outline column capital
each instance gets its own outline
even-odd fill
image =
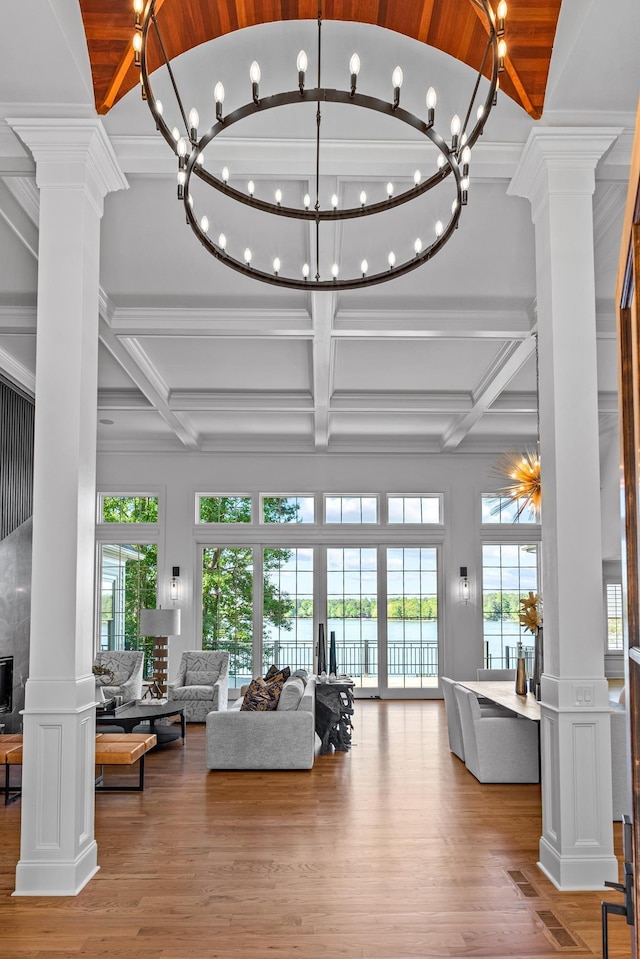
[[[128,183],[120,167],[114,151],[101,120],[97,118],[8,118],[7,122],[17,135],[30,150],[36,163],[36,183],[40,189],[87,189],[102,214],[102,201],[107,193],[128,188]]]
[[[530,132],[515,173],[507,190],[508,194],[523,197],[531,201],[533,222],[536,222],[541,206],[550,195],[592,195],[595,188],[595,169],[599,160],[622,132],[622,128],[594,127],[536,127]]]

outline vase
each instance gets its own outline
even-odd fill
[[[331,630],[330,635],[329,666],[329,674],[337,674],[336,642],[335,632]]]
[[[516,694],[521,695],[526,695],[527,691],[527,682],[525,661],[523,657],[519,657],[517,660],[515,690]]]
[[[324,624],[320,623],[319,626],[317,660],[317,674],[320,675],[327,672],[326,646]]]
[[[541,678],[543,671],[543,629],[541,625],[535,635],[534,646],[534,664],[532,680],[533,690],[536,700],[540,701],[540,690]]]

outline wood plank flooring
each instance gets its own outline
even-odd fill
[[[101,870],[77,898],[11,898],[19,843],[20,802],[0,809],[0,956],[4,959],[266,959],[412,959],[416,957],[540,959],[600,957],[600,893],[559,893],[535,866],[541,829],[539,786],[480,785],[448,750],[444,709],[442,702],[357,702],[352,752],[318,757],[311,772],[206,772],[204,726],[189,725],[186,749],[178,742],[149,755],[144,793],[97,795],[96,828]],[[610,918],[610,959],[630,956],[630,934],[623,917]]]

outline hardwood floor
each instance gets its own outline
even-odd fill
[[[145,793],[97,795],[96,828],[101,870],[77,898],[11,898],[19,849],[20,802],[0,809],[0,955],[6,959],[102,959],[264,959],[407,959],[415,957],[559,958],[585,959],[600,955],[600,893],[559,893],[535,866],[541,829],[539,786],[480,785],[448,750],[443,703],[359,701],[357,705],[352,753],[318,757],[311,772],[206,772],[204,760],[204,726],[190,725],[185,750],[178,742],[148,756]],[[630,931],[622,917],[610,918],[610,959],[630,956]]]

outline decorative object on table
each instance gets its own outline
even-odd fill
[[[95,677],[98,678],[101,685],[113,685],[115,678],[114,674],[110,668],[104,665],[96,664],[92,667],[92,671]]]
[[[180,634],[180,609],[164,609],[160,607],[156,609],[141,609],[140,614],[140,633],[144,636],[150,636],[154,638],[153,678],[164,696],[167,690],[168,640],[169,636],[176,636]]]
[[[340,682],[334,681],[316,686],[316,697],[315,726],[316,732],[321,741],[320,754],[327,754],[333,746],[335,751],[348,751],[351,747],[352,716],[354,712],[354,681],[349,678]]]
[[[153,681],[148,684],[140,702],[139,703],[141,704],[149,702],[153,702],[162,698],[163,694],[161,689],[157,682]]]
[[[386,282],[425,264],[453,237],[468,199],[471,151],[483,131],[498,96],[499,74],[504,71],[507,53],[505,34],[506,2],[501,0],[495,13],[489,0],[473,0],[482,40],[478,54],[479,72],[458,90],[449,90],[443,99],[455,104],[448,130],[436,130],[437,93],[434,87],[412,89],[400,105],[404,74],[399,64],[392,69],[384,99],[358,88],[361,59],[355,51],[342,68],[349,81],[336,90],[337,78],[322,55],[323,4],[318,2],[317,27],[307,39],[314,47],[310,55],[300,47],[283,48],[275,55],[284,62],[290,57],[293,88],[267,94],[260,90],[261,70],[248,41],[243,51],[249,64],[246,103],[238,103],[235,84],[225,107],[225,87],[219,78],[214,86],[215,116],[208,115],[203,123],[195,106],[186,114],[187,92],[179,87],[168,56],[174,31],[166,9],[158,0],[134,0],[134,63],[140,72],[141,94],[152,115],[154,124],[177,161],[177,199],[184,204],[184,217],[201,245],[220,262],[248,277],[295,290],[348,289]],[[416,169],[410,183],[371,184],[372,195],[359,191],[359,202],[340,203],[337,193],[328,198],[320,188],[330,146],[323,133],[343,110],[353,113],[351,129],[361,129],[364,110],[398,121],[423,137],[412,153],[416,161],[430,153],[426,168]],[[316,137],[315,166],[310,180],[316,187],[297,202],[278,187],[273,197],[261,193],[259,158],[255,162],[257,184],[250,178],[245,191],[237,183],[238,172],[225,164],[225,137],[213,144],[214,139],[248,118],[281,107],[293,108],[298,104],[316,104],[314,123],[312,111],[307,112],[308,134]],[[350,270],[343,279],[339,264],[320,254],[330,246],[335,220],[353,221],[368,217],[361,253],[351,257]],[[423,197],[429,191],[439,195],[431,203],[446,212],[442,220],[422,224],[422,238],[407,233],[405,224],[413,220],[410,214],[394,218],[398,228],[389,235],[388,219],[376,215]],[[310,262],[283,257],[298,229],[305,228],[313,234]],[[259,234],[256,221],[269,214],[271,243],[253,253],[245,244],[248,236]],[[181,1],[185,19],[197,19],[202,3]],[[377,63],[377,44],[363,51],[364,62]],[[415,114],[408,109],[418,95],[427,107]],[[367,46],[369,35],[378,31],[371,24],[360,42]],[[159,100],[156,91],[173,87],[173,93]],[[351,170],[335,170],[338,181]],[[366,140],[359,140],[358,151],[367,150]],[[467,0],[448,4],[468,7]],[[324,49],[334,37],[331,28]],[[371,265],[364,257],[370,247]],[[224,202],[212,206],[221,194]],[[244,234],[239,224],[248,221]],[[426,63],[420,73],[430,71]]]
[[[526,664],[523,656],[519,655],[517,660],[516,671],[515,692],[519,695],[527,695],[527,687]],[[522,651],[521,644],[519,644],[519,654]]]
[[[329,668],[329,674],[335,677],[337,674],[336,643],[336,638],[335,631],[330,631],[330,636]]]
[[[540,686],[543,669],[543,648],[542,601],[540,596],[530,591],[527,597],[520,600],[521,610],[519,616],[520,625],[526,630],[532,633],[534,637],[534,665],[532,679],[533,691],[537,701],[540,701]]]
[[[320,623],[318,629],[317,667],[317,673],[319,676],[327,672],[326,644],[324,624]]]

